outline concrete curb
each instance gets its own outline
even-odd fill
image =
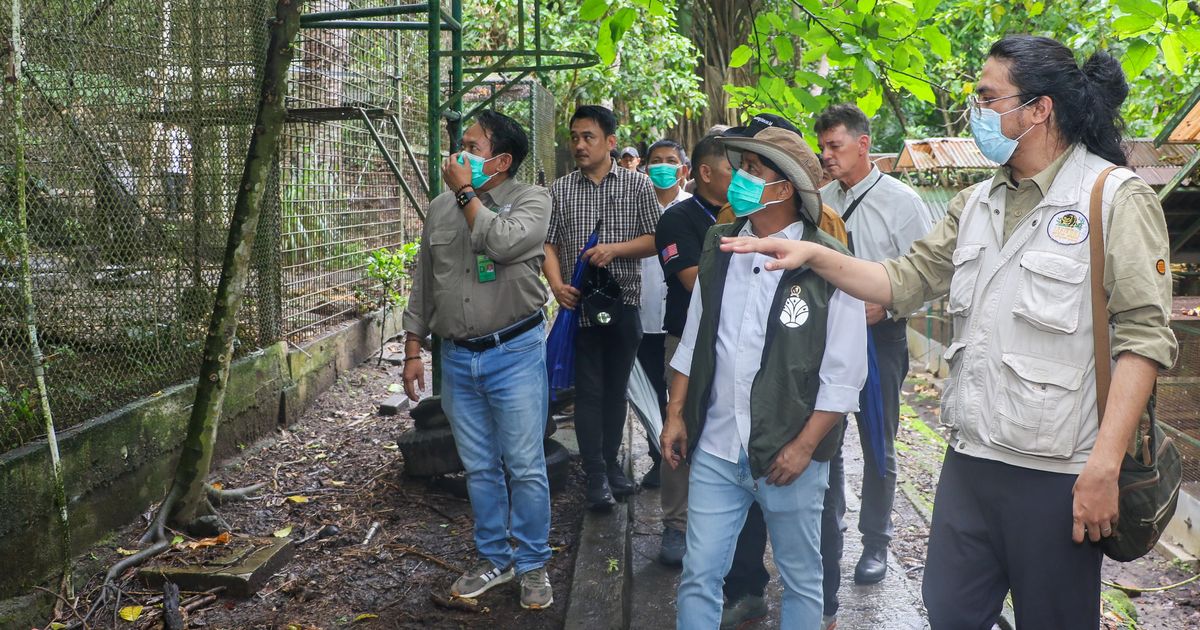
[[[632,495],[616,505],[610,513],[589,512],[585,515],[578,540],[568,606],[563,626],[564,630],[623,630],[630,627],[631,615],[633,517],[635,501]],[[579,452],[572,428],[560,428],[555,436],[577,457]],[[626,472],[633,480],[630,458],[625,462]]]

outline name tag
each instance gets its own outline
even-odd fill
[[[496,277],[495,262],[485,255],[477,255],[477,278],[480,283],[485,283],[495,281]]]

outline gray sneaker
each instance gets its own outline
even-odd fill
[[[720,626],[721,630],[733,630],[739,628],[744,624],[764,618],[768,613],[767,605],[763,596],[746,595],[732,602],[727,602],[723,608]]]
[[[456,597],[463,598],[475,598],[494,587],[511,581],[515,575],[512,567],[501,569],[496,567],[490,562],[485,560],[480,562],[454,582],[451,588],[451,594]]]
[[[540,567],[520,575],[520,603],[523,609],[540,610],[548,608],[553,604],[552,588],[545,567]]]
[[[686,533],[670,527],[664,527],[658,557],[658,561],[662,564],[667,566],[676,567],[681,566],[686,552]]]

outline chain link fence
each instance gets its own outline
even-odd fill
[[[216,4],[190,0],[100,0],[78,3],[55,0],[26,4],[22,29],[27,47],[24,84],[31,284],[56,425],[62,430],[195,377],[219,278],[227,232],[255,115],[267,35],[264,23],[274,14],[274,0],[233,0]],[[367,253],[381,247],[393,248],[420,238],[419,208],[426,206],[428,127],[438,125],[444,152],[449,145],[444,123],[428,120],[429,76],[426,32],[303,28],[289,76],[288,118],[265,202],[235,348],[237,357],[281,339],[297,344],[335,329],[379,303],[378,285],[366,275]],[[14,134],[9,111],[4,113],[0,144],[0,453],[43,434],[33,377],[15,205]],[[552,101],[541,86],[530,82],[522,102],[529,115],[517,119],[553,132],[553,118],[540,109]],[[388,6],[391,0],[315,0],[305,4],[305,13]],[[548,171],[554,145],[539,145],[527,168]],[[440,97],[447,97],[450,63],[442,59]],[[11,32],[8,13],[0,10],[0,32]],[[450,33],[442,33],[442,49],[450,47]]]
[[[53,408],[59,426],[68,426],[112,410],[195,375],[220,270],[227,229],[254,117],[266,44],[264,24],[274,7],[269,0],[232,2],[105,0],[97,2],[25,2],[22,31],[26,45],[22,97],[25,106],[29,272]],[[17,222],[14,123],[8,110],[0,139],[0,321],[0,453],[43,433],[32,376]],[[239,332],[239,355],[279,335],[267,274],[273,249],[269,242],[255,252],[254,273]],[[7,4],[0,14],[0,32],[12,32]]]

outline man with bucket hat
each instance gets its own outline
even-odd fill
[[[705,238],[684,334],[670,366],[676,370],[661,445],[667,464],[677,467],[686,456],[690,463],[687,551],[677,602],[679,628],[715,628],[721,623],[721,582],[732,561],[735,542],[752,503],[761,507],[784,586],[782,628],[818,629],[822,614],[820,526],[823,498],[828,483],[828,460],[837,448],[840,433],[833,430],[844,414],[858,410],[858,393],[866,380],[866,333],[864,305],[803,268],[780,274],[767,268],[768,257],[732,255],[719,251],[720,237],[735,235],[809,241],[844,253],[844,246],[816,228],[821,214],[819,161],[802,138],[783,118],[757,115],[748,126],[730,129],[721,138],[735,172],[727,196],[738,220],[711,228]]]

